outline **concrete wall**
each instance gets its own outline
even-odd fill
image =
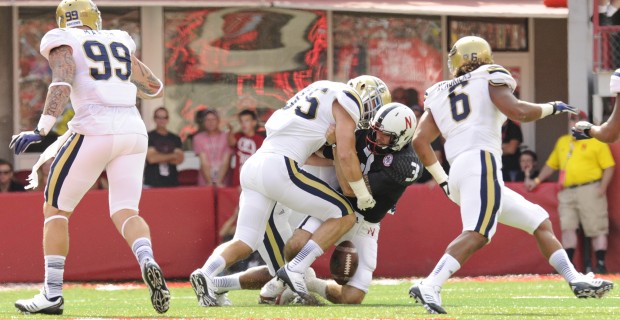
[[[560,100],[567,101],[569,97],[568,90],[567,31],[567,19],[534,19],[534,29],[531,33],[534,37],[535,56],[534,60],[535,102],[544,102]],[[539,166],[543,165],[553,148],[558,137],[568,132],[567,123],[568,119],[566,115],[546,117],[536,123],[536,151],[538,155]]]

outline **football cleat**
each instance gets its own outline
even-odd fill
[[[154,309],[159,313],[164,313],[168,311],[170,303],[170,292],[166,285],[162,270],[155,261],[149,259],[144,264],[142,268],[142,277],[149,290],[152,304]]]
[[[276,304],[279,305],[285,305],[294,304],[296,301],[299,305],[299,296],[293,292],[290,288],[286,287],[286,288],[282,293],[276,300]]]
[[[259,298],[259,304],[277,304],[277,299],[282,293],[285,289],[285,283],[276,277],[272,279],[261,288]]]
[[[227,292],[216,292],[215,295],[218,307],[219,306],[231,306],[233,305],[231,300],[228,297]]]
[[[276,273],[277,278],[281,280],[295,293],[303,300],[305,305],[315,305],[319,303],[314,296],[310,295],[307,288],[305,281],[305,274],[295,272],[288,270],[287,265],[283,265]]]
[[[604,297],[607,293],[613,289],[613,284],[611,281],[595,278],[593,273],[588,273],[587,275],[582,275],[576,279],[570,282],[569,285],[576,297],[581,298],[600,298]]]
[[[64,300],[62,296],[55,298],[57,299],[49,300],[43,293],[39,293],[31,299],[19,300],[15,302],[15,307],[21,312],[25,314],[36,314],[36,313],[52,315],[62,315],[64,310]]]
[[[217,297],[214,292],[214,288],[213,281],[208,276],[203,273],[201,269],[196,269],[190,276],[190,282],[198,300],[200,306],[206,307],[213,306],[219,306]]]
[[[442,302],[440,293],[441,287],[439,286],[431,286],[425,285],[421,282],[418,282],[409,289],[409,293],[410,297],[414,298],[417,303],[421,303],[426,308],[429,313],[434,314],[445,314],[447,313],[443,307],[441,306]]]

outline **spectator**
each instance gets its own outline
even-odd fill
[[[0,193],[9,192],[21,192],[25,191],[25,186],[21,184],[16,182],[13,178],[14,172],[12,163],[3,159],[0,159]]]
[[[195,135],[193,139],[193,149],[200,161],[200,171],[197,184],[201,186],[210,185],[225,187],[229,185],[228,176],[230,164],[230,160],[232,155],[231,149],[228,144],[228,136],[226,132],[222,132],[219,127],[220,123],[220,119],[218,113],[214,110],[208,109],[204,111],[201,125],[204,130]]]
[[[596,272],[606,273],[605,256],[607,248],[607,237],[609,229],[608,208],[606,192],[613,175],[615,163],[608,145],[595,139],[581,140],[574,140],[573,135],[568,134],[559,138],[552,152],[537,178],[533,180],[526,181],[526,189],[531,190],[551,176],[555,171],[560,170],[558,183],[564,188],[558,194],[560,220],[562,232],[562,242],[571,261],[577,245],[577,230],[580,223],[586,237],[592,238],[592,246],[597,259]],[[569,128],[575,125],[578,120],[587,118],[583,112],[578,116],[573,114],[569,119]]]
[[[537,155],[534,151],[530,150],[525,150],[521,152],[519,160],[520,167],[520,171],[517,175],[515,181],[523,182],[527,180],[532,180],[538,177],[539,171],[536,169],[537,165]]]
[[[392,102],[397,102],[409,106],[407,103],[407,94],[406,90],[402,87],[398,87],[391,91]]]
[[[599,25],[608,25],[617,24],[616,20],[614,16],[618,11],[620,7],[620,0],[599,0],[598,10],[599,16]]]
[[[516,178],[520,170],[519,160],[520,156],[520,146],[523,141],[522,132],[519,125],[508,118],[502,127],[502,165],[503,163],[502,171],[504,182],[516,181]]]
[[[241,111],[238,116],[241,129],[241,131],[236,133],[229,131],[228,140],[229,145],[234,149],[234,166],[232,176],[232,186],[239,186],[239,176],[241,168],[246,160],[260,148],[265,138],[265,137],[257,133],[258,125],[258,118],[256,112],[247,109]]]
[[[168,110],[164,107],[158,107],[154,113],[154,117],[156,128],[148,133],[148,147],[146,159],[146,164],[144,172],[144,183],[145,187],[166,187],[179,186],[178,174],[176,166],[184,161],[184,156],[181,139],[176,134],[172,133],[167,130],[167,125],[169,121],[169,115]]]

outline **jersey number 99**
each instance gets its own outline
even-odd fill
[[[449,88],[449,93],[450,104],[452,116],[455,121],[459,122],[467,118],[471,111],[470,106],[469,100],[469,96],[464,92],[458,93],[454,92],[456,88],[461,87],[461,88],[465,87],[469,83],[466,80]],[[462,106],[459,109],[459,103]]]
[[[65,17],[67,22],[80,19],[79,18],[78,11],[74,11],[69,11],[65,13]]]
[[[85,42],[83,46],[86,56],[93,61],[99,64],[96,68],[90,68],[90,75],[96,80],[109,80],[112,76],[112,62],[110,59],[110,53],[115,60],[122,66],[124,63],[124,70],[122,67],[114,68],[114,73],[120,80],[125,81],[129,79],[131,74],[131,64],[130,51],[124,44],[117,42],[113,42],[109,44],[109,48],[100,42],[91,40]]]

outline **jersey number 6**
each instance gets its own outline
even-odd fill
[[[100,66],[94,68],[90,68],[90,75],[96,80],[109,80],[112,76],[112,65],[109,52],[120,64],[124,64],[124,71],[122,67],[114,68],[115,75],[121,80],[124,81],[128,80],[131,74],[131,64],[130,51],[124,44],[117,42],[113,42],[109,44],[109,49],[103,44],[97,41],[90,40],[85,42],[83,46],[86,56],[93,61],[99,63],[103,63],[103,71]]]
[[[455,121],[459,122],[467,118],[471,111],[469,101],[469,97],[465,92],[457,93],[454,90],[460,86],[461,88],[465,87],[469,83],[466,81],[464,81],[449,88],[449,96],[452,116]],[[459,103],[461,104],[461,108],[459,108]]]

